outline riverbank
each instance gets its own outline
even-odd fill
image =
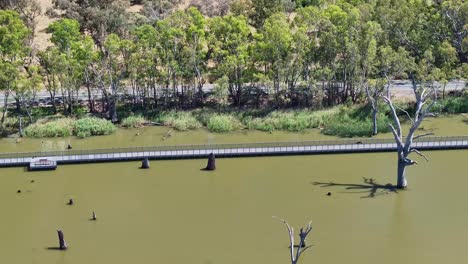
[[[50,116],[46,110],[36,109],[36,116],[41,117],[34,124],[28,124],[27,120],[23,119],[24,135],[28,138],[38,138],[42,144],[52,138],[62,137],[66,141],[98,135],[109,135],[117,132],[116,138],[120,141],[131,142],[145,133],[151,134],[160,140],[150,140],[156,144],[160,144],[180,133],[187,135],[194,134],[212,134],[210,138],[234,138],[228,143],[237,142],[236,135],[258,135],[263,138],[263,134],[280,135],[278,140],[303,140],[323,139],[333,139],[337,136],[346,138],[355,137],[372,137],[372,127],[371,108],[365,104],[359,105],[343,105],[328,109],[318,111],[303,109],[277,110],[260,109],[240,110],[230,108],[218,109],[205,108],[188,111],[172,111],[142,112],[124,108],[120,109],[119,116],[123,119],[116,125],[106,120],[91,116],[85,113],[75,118],[71,118],[58,115]],[[450,127],[450,131],[461,130],[460,134],[447,134],[451,135],[464,135],[468,134],[465,130],[468,119],[467,114],[457,114],[468,112],[468,95],[439,101],[434,108],[436,116],[426,120],[439,120],[453,119],[456,125],[446,124],[431,127],[432,130],[443,129]],[[376,137],[389,137],[389,110],[383,103],[379,110],[377,121],[379,133]],[[5,134],[13,134],[13,139],[19,127],[19,121],[14,118],[7,118],[4,127]],[[402,103],[397,107],[411,112],[412,103]],[[424,124],[437,123],[433,121],[424,123],[420,130],[428,132],[428,128]],[[402,124],[408,121],[402,110]],[[27,140],[16,138],[15,143]],[[290,136],[298,133],[302,136]],[[120,143],[111,142],[121,147]],[[210,142],[197,142],[203,144]],[[126,135],[125,139],[120,137]]]
[[[17,143],[18,138],[14,137],[4,138],[0,138],[0,152],[35,152],[61,150],[66,149],[69,144],[75,149],[87,149],[110,148],[145,146],[174,145],[209,144],[232,143],[272,142],[291,141],[324,140],[334,140],[340,138],[335,136],[324,135],[320,129],[308,129],[301,132],[275,131],[271,132],[265,132],[253,130],[248,130],[236,131],[228,133],[213,133],[204,128],[187,131],[178,131],[168,127],[154,126],[125,129],[117,129],[114,134],[95,137],[81,138],[76,137],[52,138],[23,138]],[[417,134],[429,133],[433,133],[437,136],[445,136],[468,135],[468,123],[465,123],[466,117],[459,115],[454,115],[450,116],[443,116],[435,118],[427,118],[422,124]],[[392,138],[391,133],[382,133],[373,138]],[[403,129],[408,129],[407,124],[403,124]]]

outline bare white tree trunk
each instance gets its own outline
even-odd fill
[[[302,253],[306,250],[312,246],[306,246],[306,242],[305,241],[312,228],[311,224],[312,222],[310,221],[306,229],[301,228],[299,234],[300,239],[299,244],[295,245],[294,241],[294,229],[287,221],[277,217],[273,216],[273,218],[275,218],[285,224],[288,230],[288,233],[290,241],[290,256],[291,264],[297,264]],[[296,252],[293,251],[296,249]]]
[[[411,76],[413,89],[416,99],[416,110],[412,118],[409,113],[402,109],[399,110],[403,111],[408,117],[412,124],[406,137],[403,137],[401,124],[395,107],[389,96],[389,91],[383,99],[391,109],[391,113],[393,118],[394,124],[389,124],[391,130],[394,136],[397,146],[398,163],[397,174],[397,188],[403,189],[407,187],[408,185],[405,173],[406,166],[417,164],[417,162],[408,158],[409,154],[413,152],[421,156],[428,161],[427,157],[416,149],[412,148],[413,140],[430,134],[419,135],[421,136],[415,136],[415,133],[425,117],[426,117],[437,98],[437,92],[432,83],[425,83],[417,84],[414,76]]]

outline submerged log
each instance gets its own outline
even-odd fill
[[[68,248],[68,247],[64,239],[64,236],[62,230],[57,230],[58,234],[59,242],[59,248],[60,250],[64,250]]]
[[[150,167],[150,163],[148,158],[146,158],[142,161],[142,165],[141,168],[144,169],[149,169]]]
[[[212,171],[214,171],[216,168],[215,159],[215,155],[212,153],[210,153],[208,158],[208,162],[206,167],[205,170]]]
[[[172,136],[172,131],[174,130],[170,129],[164,136],[162,139],[163,141]]]

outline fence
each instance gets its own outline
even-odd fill
[[[306,151],[315,146],[315,150],[332,151],[346,150],[351,153],[354,148],[358,152],[364,149],[371,150],[395,148],[395,140],[393,139],[355,138],[357,139],[327,140],[301,141],[283,142],[247,143],[233,144],[211,144],[162,146],[140,147],[117,148],[99,149],[78,149],[59,151],[12,153],[0,153],[0,160],[5,159],[18,159],[38,157],[58,157],[122,153],[161,152],[178,152],[200,150],[208,150],[225,153],[231,150],[235,150],[240,153],[243,151],[250,152],[255,149],[275,149],[280,148],[286,151],[297,152],[303,149]],[[415,146],[425,148],[451,148],[449,147],[457,148],[464,147],[468,148],[468,136],[459,136],[433,137],[424,137],[413,140]],[[307,146],[308,148],[297,148]]]

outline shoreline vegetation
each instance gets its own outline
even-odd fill
[[[113,133],[119,128],[139,128],[154,125],[170,127],[176,131],[186,131],[206,128],[209,132],[220,133],[227,133],[242,130],[256,130],[270,133],[274,131],[302,132],[308,129],[320,129],[322,134],[341,137],[371,137],[373,123],[370,115],[371,109],[368,104],[355,105],[349,104],[322,110],[296,109],[274,110],[269,111],[262,109],[239,110],[230,108],[222,109],[212,109],[208,108],[185,111],[164,111],[152,113],[145,115],[136,111],[123,119],[120,123],[114,124],[108,120],[96,117],[84,115],[80,117],[73,118],[56,115],[40,118],[35,122],[24,129],[24,136],[32,138],[59,137],[75,136],[79,138],[102,135],[108,135]],[[434,109],[434,115],[447,115],[468,113],[468,94],[460,97],[449,97],[438,102]],[[385,133],[389,131],[389,109],[383,104],[379,110],[377,121],[379,133]],[[14,118],[7,118],[4,127],[10,133],[18,133],[18,120]],[[412,112],[412,103],[399,102],[398,107],[402,116],[405,117],[405,111]],[[468,116],[464,114],[467,123],[468,125]]]
[[[44,11],[36,0],[0,1],[0,91],[2,95],[0,132],[3,136],[17,133],[35,138],[76,136],[80,138],[114,133],[118,127],[131,128],[153,125],[165,125],[178,132],[202,128],[217,133],[245,130],[301,132],[307,129],[319,129],[323,134],[344,137],[366,137],[389,131],[389,126],[399,116],[409,122],[411,114],[432,103],[420,98],[437,88],[440,101],[431,111],[444,114],[467,113],[468,41],[466,16],[467,4],[456,0],[432,1],[404,1],[398,4],[384,2],[370,3],[359,1],[270,1],[260,0],[227,2],[222,12],[209,12],[204,4],[192,4],[180,9],[180,0],[164,2],[167,6],[161,7],[161,1],[89,1],[85,4],[77,0],[56,1]],[[390,87],[395,84],[409,86],[420,105],[409,102],[399,103],[397,111],[390,111],[385,104],[391,100]],[[38,14],[54,18],[43,31],[50,35],[50,45],[36,49],[33,44],[36,37],[36,21]],[[395,89],[395,100],[409,100],[407,89]],[[138,14],[127,13],[127,7],[137,2],[143,6]]]

